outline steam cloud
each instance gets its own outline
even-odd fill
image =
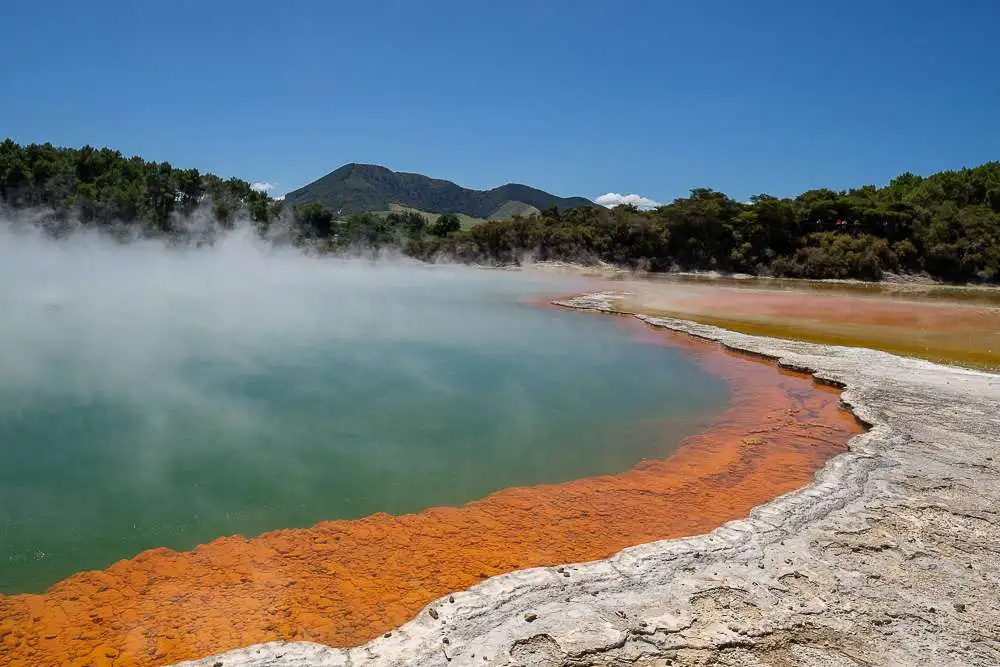
[[[0,373],[0,387],[18,386],[22,397],[50,382],[47,369],[58,367],[67,373],[68,389],[78,392],[121,392],[121,399],[136,400],[136,393],[163,393],[204,403],[210,397],[180,383],[170,369],[207,358],[250,368],[261,361],[261,355],[298,346],[329,343],[348,345],[365,341],[435,341],[458,345],[479,345],[508,338],[504,322],[481,317],[462,322],[461,304],[490,295],[545,293],[545,283],[458,266],[430,266],[407,260],[374,263],[362,260],[312,256],[258,238],[247,225],[225,233],[201,230],[213,242],[198,246],[171,247],[158,240],[137,238],[122,244],[90,230],[73,232],[67,238],[51,239],[21,217],[18,221],[0,220]]]

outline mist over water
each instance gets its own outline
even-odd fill
[[[311,257],[258,240],[251,232],[236,230],[209,247],[171,247],[149,239],[123,245],[83,231],[55,241],[29,228],[2,223],[0,235],[0,592],[38,591],[79,569],[100,568],[154,546],[187,549],[224,534],[246,534],[383,511],[399,513],[471,501],[503,487],[566,480],[624,470],[642,459],[667,455],[680,438],[703,427],[725,404],[726,388],[678,351],[634,343],[614,319],[551,311],[527,304],[525,299],[573,290],[566,281],[471,268]]]

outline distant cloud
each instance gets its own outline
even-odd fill
[[[266,192],[271,190],[275,188],[278,184],[269,182],[251,182],[251,188],[259,192]]]
[[[655,208],[661,205],[661,203],[646,197],[641,196],[637,194],[622,194],[610,192],[596,198],[595,202],[605,207],[612,208],[621,205],[633,205],[642,210],[647,210]]]
[[[273,198],[277,201],[282,201],[285,199],[285,195],[278,195],[280,196],[276,196]]]

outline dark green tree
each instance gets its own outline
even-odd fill
[[[436,221],[429,226],[428,231],[433,235],[439,237],[446,237],[453,233],[460,231],[461,227],[461,221],[457,214],[453,213],[446,213],[439,216]]]
[[[330,237],[332,230],[334,218],[333,214],[327,209],[320,204],[316,202],[295,207],[294,213],[296,220],[309,234],[318,238],[326,238]]]

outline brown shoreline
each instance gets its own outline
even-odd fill
[[[839,390],[815,384],[809,376],[780,370],[775,363],[751,359],[710,343],[650,329],[632,318],[620,320],[643,342],[683,347],[707,370],[728,381],[733,399],[718,424],[684,441],[674,454],[662,461],[645,461],[623,473],[551,485],[506,489],[458,508],[436,508],[405,516],[374,515],[355,521],[327,521],[307,529],[279,530],[254,538],[224,537],[185,553],[162,549],[149,550],[100,572],[81,572],[53,586],[46,594],[0,597],[0,663],[7,665],[157,665],[202,656],[253,643],[281,639],[306,640],[341,646],[360,644],[407,621],[431,601],[488,577],[517,569],[606,558],[629,545],[706,532],[772,498],[805,485],[828,458],[844,450],[847,440],[862,427],[839,405]]]

